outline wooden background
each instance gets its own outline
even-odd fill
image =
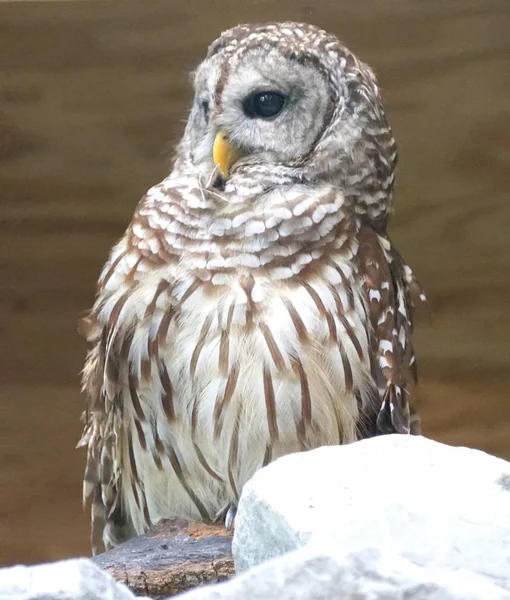
[[[88,519],[80,504],[83,452],[73,450],[81,432],[78,376],[86,350],[75,329],[79,314],[91,305],[96,278],[110,246],[121,235],[139,198],[149,186],[163,178],[169,168],[172,144],[181,133],[189,99],[188,70],[196,65],[208,44],[222,30],[241,21],[285,19],[306,20],[333,30],[377,70],[401,153],[393,237],[423,283],[430,299],[431,319],[423,312],[416,335],[421,377],[419,396],[426,434],[444,442],[474,446],[510,459],[509,345],[510,259],[510,2],[506,0],[288,0],[284,1],[190,0],[142,2],[0,3],[0,565],[53,559],[88,553]]]

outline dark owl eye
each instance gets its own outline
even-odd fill
[[[243,110],[247,117],[254,118],[268,118],[273,117],[280,113],[285,103],[285,96],[277,92],[271,91],[267,91],[249,95],[243,102]]]

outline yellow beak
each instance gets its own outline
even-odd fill
[[[230,169],[232,166],[242,155],[241,151],[230,143],[225,132],[220,131],[216,135],[213,146],[213,160],[220,173],[224,179],[228,179]]]

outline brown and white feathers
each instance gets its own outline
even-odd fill
[[[83,375],[83,388],[88,398],[83,445],[89,447],[83,494],[92,498],[93,549],[112,546],[163,518],[181,517],[212,522],[237,503],[242,487],[257,469],[283,454],[389,432],[414,433],[419,425],[408,404],[417,370],[412,346],[413,298],[422,294],[413,274],[386,235],[397,153],[373,73],[332,35],[308,24],[241,25],[226,32],[210,46],[207,57],[195,74],[195,99],[171,174],[143,197],[123,238],[112,251],[100,277],[96,302],[85,322],[90,348]]]

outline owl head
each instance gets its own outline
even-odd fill
[[[210,45],[206,58],[193,74],[195,94],[189,120],[178,153],[176,172],[202,176],[211,185],[223,188],[226,194],[260,194],[279,185],[311,185],[327,182],[337,186],[347,198],[352,199],[359,213],[385,221],[389,207],[397,155],[395,142],[386,120],[375,76],[370,68],[359,60],[333,35],[311,25],[286,22],[237,26],[225,32]]]

